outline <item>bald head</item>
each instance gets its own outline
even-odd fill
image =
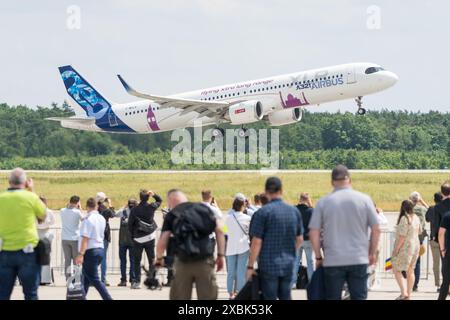
[[[11,171],[11,172],[8,179],[10,186],[10,187],[15,188],[25,188],[26,180],[27,182],[27,177],[25,171],[21,168],[16,168]]]
[[[167,194],[167,202],[170,209],[174,209],[176,206],[180,204],[188,201],[188,200],[185,194],[180,190],[176,189],[171,189]]]

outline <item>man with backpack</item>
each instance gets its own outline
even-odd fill
[[[140,190],[140,203],[131,210],[128,222],[129,229],[133,240],[133,250],[134,266],[135,270],[134,274],[135,278],[135,282],[131,284],[131,289],[140,289],[141,275],[141,261],[143,252],[145,249],[149,264],[149,275],[153,277],[154,251],[157,226],[154,220],[154,215],[157,208],[159,208],[163,199],[152,191],[144,190]],[[150,196],[154,198],[155,201],[151,203],[148,202]]]
[[[224,256],[225,240],[221,225],[221,220],[216,219],[211,209],[200,203],[188,202],[187,197],[179,190],[173,189],[168,192],[168,206],[172,209],[165,217],[160,238],[157,247],[157,259],[155,267],[159,268],[164,265],[163,255],[172,234],[173,236],[175,254],[174,273],[174,278],[171,285],[170,300],[190,300],[192,296],[192,289],[194,282],[197,292],[197,297],[201,300],[217,300],[218,290],[214,268],[216,264],[218,272],[224,267]],[[212,232],[216,234],[217,246],[217,257],[214,262],[214,245],[209,237]]]

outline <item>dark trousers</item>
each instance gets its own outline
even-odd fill
[[[84,287],[86,295],[87,295],[90,285],[94,286],[101,296],[103,300],[112,300],[112,299],[108,292],[104,283],[100,281],[100,278],[98,272],[98,267],[100,266],[104,256],[104,248],[95,248],[86,250],[83,263],[82,269],[84,280]]]
[[[259,272],[260,280],[260,286],[264,300],[276,300],[277,298],[280,300],[291,300],[291,293],[292,273],[282,277],[272,276],[265,273],[260,270]]]
[[[140,283],[141,279],[141,264],[142,256],[144,249],[147,256],[149,265],[149,270],[150,274],[153,274],[154,266],[153,266],[155,254],[155,240],[152,240],[146,243],[141,243],[133,242],[133,253],[135,273],[136,282]]]
[[[367,280],[368,276],[367,271],[367,264],[363,264],[361,265],[340,266],[334,267],[324,267],[324,274],[326,297],[327,300],[341,300],[344,283],[347,283],[350,294],[351,300],[363,300],[367,299],[367,293],[368,289],[367,284]]]
[[[0,300],[9,300],[17,277],[22,285],[25,300],[38,300],[38,293],[37,293],[40,280],[41,267],[37,262],[37,257],[35,252],[31,253],[25,253],[21,250],[17,251],[0,251]]]
[[[135,280],[135,263],[132,252],[132,246],[130,245],[120,245],[119,248],[120,267],[121,273],[121,281],[126,282],[127,280],[126,272],[127,266],[127,251],[128,253],[130,263],[129,268],[129,282],[134,282]]]
[[[443,277],[443,281],[440,289],[439,296],[438,300],[446,300],[447,294],[448,296],[450,281],[450,252],[446,251],[446,255],[443,259],[442,269]]]
[[[421,257],[419,256],[417,260],[416,265],[414,271],[415,279],[414,283],[413,288],[417,288],[420,280],[421,270]]]
[[[167,278],[167,285],[170,285],[171,281],[173,280],[174,274],[173,268],[175,256],[175,246],[176,246],[172,237],[170,237],[168,242],[166,251],[166,255],[164,258],[165,267],[166,267],[168,271]]]

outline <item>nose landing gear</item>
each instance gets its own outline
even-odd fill
[[[365,115],[366,113],[366,109],[362,107],[362,96],[358,96],[355,100],[357,104],[358,108],[357,113],[357,115]]]

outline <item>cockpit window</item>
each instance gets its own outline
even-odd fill
[[[382,67],[370,67],[365,70],[365,74],[369,74],[384,70]]]

